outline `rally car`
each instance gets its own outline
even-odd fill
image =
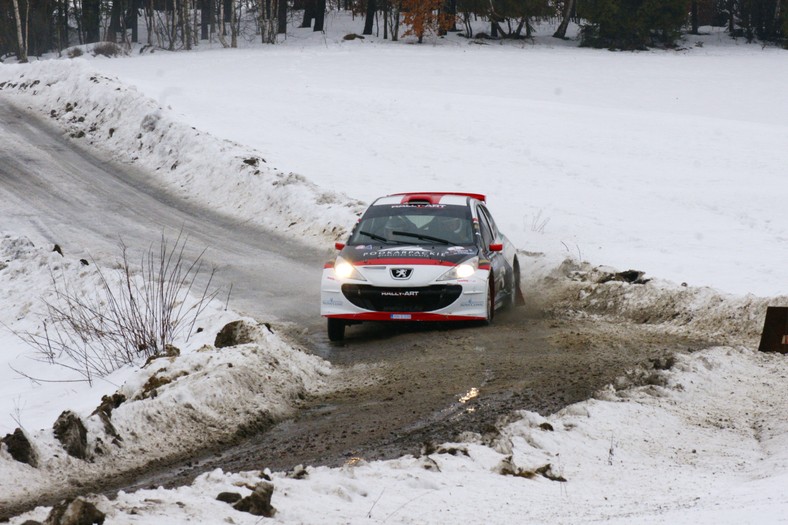
[[[507,305],[515,305],[523,300],[519,287],[520,273],[515,247],[498,229],[487,208],[485,195],[472,193],[440,192],[390,194],[375,200],[361,217],[345,243],[336,243],[339,255],[324,267],[321,285],[321,315],[327,318],[328,337],[332,342],[344,339],[346,325],[366,321],[471,321],[492,322],[496,310]]]

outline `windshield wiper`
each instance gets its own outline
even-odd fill
[[[389,243],[389,240],[379,235],[365,231],[361,230],[358,232],[375,240],[386,243]]]
[[[393,231],[392,233],[396,235],[417,238],[421,240],[425,240],[437,242],[443,244],[449,245],[454,244],[449,241],[444,239],[427,235],[413,233],[409,232],[399,231]]]

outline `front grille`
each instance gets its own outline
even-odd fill
[[[425,312],[437,310],[448,306],[456,300],[462,293],[462,285],[436,285],[425,287],[397,288],[350,284],[342,284],[342,293],[351,303],[360,308],[368,310],[386,312]]]

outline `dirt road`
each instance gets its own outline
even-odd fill
[[[299,414],[265,432],[239,438],[238,444],[216,448],[134,482],[133,487],[174,486],[190,482],[196,475],[217,468],[232,471],[256,469],[289,470],[300,464],[337,466],[356,457],[371,460],[419,454],[423,447],[469,437],[482,440],[495,436],[497,426],[518,410],[530,410],[546,415],[591,396],[610,383],[650,381],[648,370],[663,367],[673,353],[708,347],[708,341],[667,333],[657,326],[625,323],[611,319],[578,320],[575,316],[543,318],[540,311],[526,308],[501,313],[492,327],[413,326],[373,324],[354,327],[343,346],[332,346],[319,331],[304,335],[300,329],[290,330],[292,337],[345,370],[351,387],[326,397],[305,400]]]

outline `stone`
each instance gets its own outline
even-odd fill
[[[249,513],[256,516],[271,517],[275,516],[276,510],[271,504],[271,498],[273,493],[274,487],[271,483],[265,482],[259,482],[252,493],[252,494],[238,501],[234,506],[236,510]]]
[[[67,499],[54,506],[43,525],[102,525],[105,520],[105,514],[97,509],[94,504],[80,497],[73,499]]]
[[[88,458],[87,442],[87,430],[79,417],[71,411],[64,411],[58,418],[53,427],[55,437],[60,442],[67,453],[73,457],[85,460]]]
[[[37,455],[25,433],[19,427],[11,434],[7,434],[0,442],[5,444],[9,453],[14,460],[27,464],[35,468],[39,465]]]
[[[216,499],[225,503],[234,504],[241,500],[242,496],[238,493],[234,492],[223,492],[218,495]]]
[[[250,343],[254,341],[252,335],[256,328],[253,324],[243,320],[238,320],[229,323],[224,326],[216,336],[214,344],[215,348],[220,348],[233,346]]]

